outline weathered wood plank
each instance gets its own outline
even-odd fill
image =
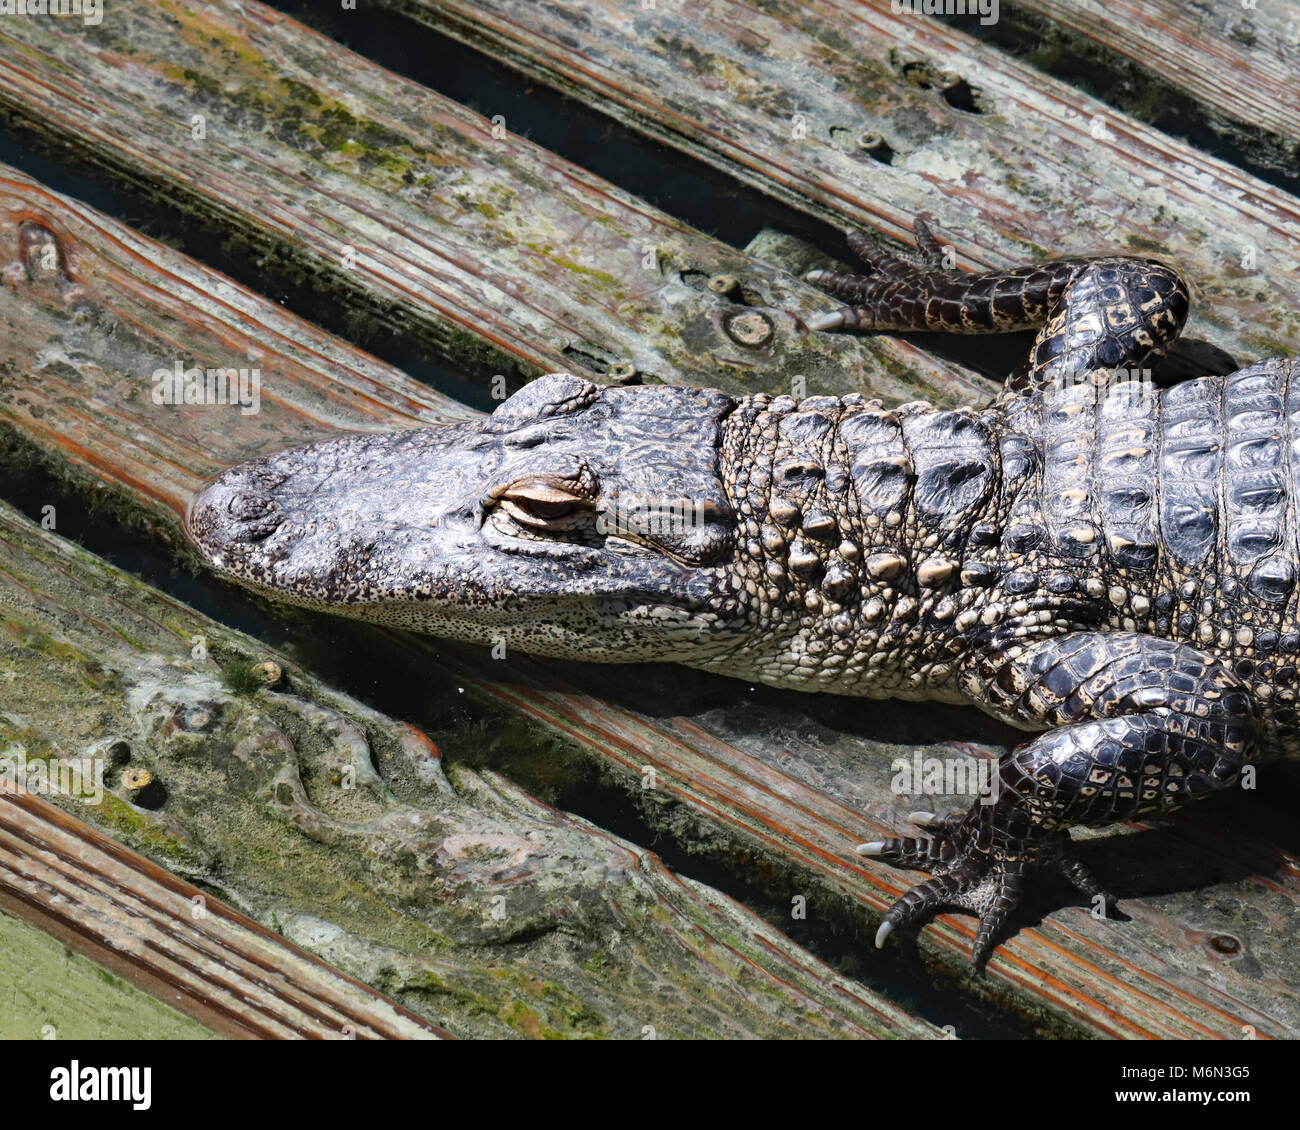
[[[33,923],[151,994],[225,1035],[244,1038],[423,1039],[446,1037],[446,1033],[352,978],[347,977],[234,910],[28,792],[20,791],[0,784],[0,907]],[[5,759],[14,767],[16,752]]]
[[[218,274],[169,253],[167,269],[157,270],[159,244],[48,191],[21,174],[0,165],[0,210],[4,223],[5,302],[0,308],[0,326],[28,347],[8,355],[0,374],[0,400],[10,421],[57,420],[57,445],[79,465],[110,475],[128,489],[183,516],[186,497],[223,468],[271,448],[307,443],[339,431],[458,421],[477,414],[407,378],[395,378],[391,367],[330,337]],[[181,367],[259,369],[262,383],[256,412],[243,416],[241,428],[214,427],[223,412],[240,415],[240,409],[210,406],[169,413],[154,401],[156,369],[173,370]],[[61,343],[53,352],[28,351],[43,316]],[[105,436],[133,436],[131,444],[106,452]],[[86,372],[99,387],[89,396]]]
[[[438,751],[422,734],[323,687],[277,652],[217,625],[0,505],[0,745],[11,789],[0,795],[0,905],[82,943],[114,969],[231,1035],[342,1037],[439,1035],[438,1022],[464,1036],[642,1036],[645,1028],[674,1037],[939,1036],[939,1032],[818,962],[736,902],[668,872],[656,857],[534,800],[498,776],[457,767],[445,776]],[[157,865],[158,861],[241,907],[254,923]],[[83,776],[48,791],[40,784],[76,762]],[[296,947],[312,950],[352,976],[339,975]],[[269,662],[283,672],[258,680],[253,669]],[[382,987],[401,1008],[351,979]]]
[[[664,721],[610,709],[624,702],[596,680],[575,679],[578,688],[525,667],[505,691],[522,712],[579,743],[634,795],[648,765],[656,770],[656,803],[672,798],[704,824],[703,840],[722,828],[751,850],[741,857],[747,867],[778,868],[787,878],[768,884],[787,897],[813,891],[818,913],[831,917],[833,904],[856,908],[861,921],[875,920],[916,878],[880,869],[853,853],[855,842],[899,833],[909,810],[967,808],[969,796],[901,796],[890,788],[899,763],[921,758],[996,758],[1001,750],[958,712],[890,705],[894,724],[861,729],[846,718],[852,707],[790,701],[765,710],[741,691]],[[1239,1038],[1248,1029],[1274,1037],[1300,1032],[1300,1004],[1291,917],[1300,905],[1300,860],[1266,840],[1246,838],[1250,826],[1198,811],[1181,818],[1177,834],[1152,832],[1146,824],[1113,830],[1085,856],[1122,895],[1122,910],[1136,921],[1119,924],[1093,919],[1083,907],[1069,907],[1018,933],[1000,949],[989,967],[988,983],[966,983],[965,990],[1011,1002],[1045,1020],[1108,1036],[1155,1038]],[[960,970],[975,935],[973,919],[946,915],[919,935],[920,954],[934,967]],[[500,667],[484,657],[473,685],[481,690],[499,687]],[[1161,864],[1161,841],[1173,838],[1179,867]],[[690,702],[689,693],[670,683],[659,698]],[[670,809],[658,815],[681,836],[682,816]],[[439,671],[438,660],[412,654],[410,662]],[[459,670],[474,665],[473,654],[456,658]],[[1279,803],[1297,803],[1293,786]],[[396,638],[385,655],[408,645]],[[594,682],[599,698],[581,692]]]
[[[889,0],[715,0],[650,7],[598,0],[542,5],[520,0],[386,0],[397,7],[808,213],[908,241],[914,215],[928,214],[964,269],[1014,265],[1051,255],[1121,250],[1165,255],[1185,271],[1199,292],[1188,330],[1246,359],[1295,349],[1300,341],[1300,201],[932,19],[895,12]]]
[[[1300,176],[1300,102],[1295,95],[1295,79],[1300,70],[1300,13],[1293,4],[1263,3],[1186,4],[1177,0],[1111,0],[1103,5],[1081,0],[1019,0],[1001,3],[999,18],[1036,36],[1047,50],[1060,46],[1086,59],[1101,51],[1102,59],[1125,61],[1145,89],[1158,83],[1191,99],[1203,113],[1207,125],[1242,148],[1252,161],[1294,177]]]
[[[325,357],[328,367],[387,386],[386,402],[364,382],[329,410],[330,423],[375,427],[387,411],[392,426],[408,425],[437,408],[437,398],[385,367],[171,251],[9,172],[0,199],[0,277],[6,290],[0,332],[0,422],[60,474],[111,486],[126,517],[172,531],[199,475],[237,449],[241,456],[286,445],[293,432],[321,429],[310,396],[293,393],[302,362],[269,368],[262,398],[283,414],[262,419],[212,405],[144,405],[152,369],[172,338],[185,342],[185,357],[203,368],[246,356]],[[745,858],[745,868],[786,899],[798,894],[840,927],[861,929],[898,895],[908,878],[852,853],[854,843],[898,826],[906,807],[890,789],[894,756],[950,755],[953,733],[972,733],[958,712],[892,705],[887,708],[794,695],[749,696],[744,684],[690,673],[640,674],[521,660],[494,662],[481,650],[356,627],[356,647],[382,669],[436,687],[461,685],[498,709],[504,707],[578,748],[628,788],[657,823],[704,850]],[[1270,898],[1293,903],[1297,893],[1290,877],[1273,880],[1270,848],[1252,841],[1253,870],[1224,873],[1224,854],[1209,840],[1187,847],[1187,873],[1173,889],[1125,891],[1142,898],[1141,921],[1118,928],[1070,908],[1019,934],[994,957],[987,979],[969,987],[1038,1017],[1049,1030],[1128,1036],[1233,1036],[1247,1023],[1268,1035],[1300,1030],[1289,919],[1261,908],[1251,883],[1270,883]],[[920,935],[920,954],[943,976],[964,975],[971,932],[969,919],[946,917]],[[1209,937],[1240,930],[1227,906],[1250,906],[1249,946],[1272,980],[1262,986],[1252,965],[1171,942],[1192,933]],[[653,701],[625,702],[638,685],[653,688]],[[640,788],[645,766],[656,767],[657,789]],[[992,757],[994,739],[983,737],[969,752]],[[149,304],[160,289],[169,295],[154,313]],[[224,302],[206,305],[204,296],[220,288]],[[837,719],[831,727],[811,721],[808,714]],[[43,247],[59,249],[47,270]]]
[[[0,994],[0,1040],[32,1040],[48,1036],[66,1040],[104,1039],[119,1040],[216,1039],[216,1033],[64,945],[49,934],[16,917],[0,912]]]
[[[968,375],[909,347],[808,334],[794,315],[832,305],[809,285],[695,231],[469,110],[372,64],[251,0],[219,6],[195,0],[170,0],[112,12],[93,28],[55,20],[8,20],[0,28],[0,110],[61,147],[173,201],[221,228],[223,236],[284,262],[404,334],[489,374],[526,375],[571,368],[736,389],[788,391],[797,375],[809,394],[859,390],[865,380],[892,398],[968,399],[979,387]],[[746,305],[708,290],[707,281],[720,275],[739,279]],[[736,317],[762,318],[767,329],[747,337]],[[196,118],[204,123],[202,140],[190,133]]]

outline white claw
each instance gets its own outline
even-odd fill
[[[831,272],[823,267],[807,271],[803,277],[805,281],[815,284],[819,283],[822,279],[830,276]]]
[[[921,827],[927,827],[937,819],[936,813],[924,811],[918,811],[909,814],[908,818],[909,822]]]
[[[808,328],[812,331],[823,331],[841,328],[846,323],[842,312],[836,311],[820,315],[807,322]]]
[[[887,939],[893,931],[893,924],[888,921],[884,921],[879,928],[875,937],[875,945],[877,949],[881,949]]]
[[[857,845],[855,850],[858,854],[867,855],[878,855],[884,852],[885,845],[884,841],[872,841]]]

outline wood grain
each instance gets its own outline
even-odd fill
[[[800,316],[835,305],[805,282],[703,235],[474,112],[364,60],[252,0],[215,5],[195,0],[164,1],[107,11],[101,25],[83,28],[69,21],[16,19],[0,22],[0,111],[59,149],[182,207],[255,255],[281,264],[380,324],[485,376],[504,375],[512,385],[541,372],[573,369],[743,390],[789,391],[797,375],[809,395],[874,387],[893,398],[969,399],[981,387],[965,372],[897,342],[808,334]],[[728,328],[747,309],[768,318],[772,336],[761,345],[744,345]],[[726,275],[741,281],[745,306],[707,290],[708,279]]]
[[[323,686],[283,654],[220,626],[0,505],[0,750],[9,790],[0,795],[0,904],[51,930],[113,970],[227,1034],[263,1038],[410,1038],[415,1036],[643,1038],[647,1027],[674,1038],[938,1037],[936,1029],[820,963],[741,905],[697,883],[674,876],[653,855],[534,800],[498,775],[444,765],[426,735]],[[272,663],[280,669],[274,681],[232,683],[230,672]],[[83,776],[47,788],[59,768],[76,764]]]
[[[0,907],[42,927],[72,948],[217,1031],[240,1038],[383,1039],[445,1038],[448,1034],[352,978],[347,977],[243,915],[35,796],[0,785]]]
[[[864,227],[908,243],[914,216],[928,215],[964,270],[1012,266],[1054,255],[1127,251],[1169,258],[1190,278],[1197,295],[1188,331],[1248,360],[1295,351],[1300,340],[1300,202],[1286,192],[1181,142],[936,20],[894,12],[891,0],[713,0],[646,7],[605,0],[540,5],[523,0],[389,0],[390,5],[447,32],[661,141],[692,154],[767,194],[840,226]],[[888,149],[863,149],[863,135],[871,135]],[[1118,19],[1124,6],[1099,5]]]
[[[1189,99],[1201,112],[1207,125],[1239,146],[1250,160],[1293,177],[1300,176],[1300,102],[1295,95],[1295,79],[1300,67],[1300,10],[1290,3],[1186,3],[1179,0],[1112,0],[1102,5],[1083,0],[1019,0],[1001,5],[1000,17],[1085,58],[1095,53],[1127,63],[1145,87],[1158,84]]]

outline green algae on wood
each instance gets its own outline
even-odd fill
[[[19,775],[0,789],[0,907],[29,922],[98,964],[223,1035],[245,1038],[386,1039],[430,1039],[448,1035],[370,989],[293,946],[211,896],[41,799],[43,794],[67,799],[80,790],[48,789]]]
[[[739,906],[721,908],[705,887],[671,876],[653,856],[532,799],[497,775],[458,768],[454,786],[443,773],[438,752],[421,734],[322,686],[287,658],[206,619],[0,506],[0,617],[20,631],[0,634],[0,748],[23,754],[23,736],[36,731],[57,757],[113,757],[103,805],[57,795],[45,798],[226,901],[437,1024],[463,1036],[637,1037],[648,1024],[664,1036],[928,1036],[935,1030],[836,974]],[[222,682],[221,671],[270,661],[282,672],[281,689],[234,693]],[[112,676],[90,700],[70,676],[89,662]],[[147,808],[133,802],[126,770],[148,774],[159,790]],[[718,972],[737,959],[753,971],[754,987],[742,987]],[[592,978],[585,967],[595,952],[605,953],[607,976]],[[123,643],[123,628],[149,645],[144,651]]]
[[[0,1040],[62,1039],[67,1040],[200,1040],[217,1038],[209,1029],[78,954],[30,924],[0,911],[0,997]]]
[[[69,158],[76,157],[174,205],[256,256],[274,261],[404,336],[487,376],[523,377],[588,365],[585,342],[595,342],[650,380],[782,393],[798,373],[817,372],[809,393],[859,392],[897,347],[887,340],[809,334],[798,315],[830,306],[828,298],[789,274],[707,237],[475,112],[388,72],[251,0],[231,11],[195,0],[167,0],[74,31],[56,21],[6,21],[0,29],[0,111]],[[776,324],[771,348],[743,350],[725,334],[716,297],[682,282],[691,274],[732,274],[748,279],[756,306]],[[938,398],[960,369],[933,361],[916,379]],[[112,56],[114,65],[86,68],[87,49]],[[107,101],[115,108],[109,125],[96,108]],[[698,328],[688,341],[677,328],[694,320]]]
[[[0,420],[31,458],[96,499],[111,495],[115,519],[168,537],[197,485],[217,467],[340,429],[393,428],[474,416],[210,270],[16,174],[0,174],[0,255],[19,269],[0,274],[9,302],[0,305]],[[762,696],[782,705],[763,727],[742,725],[757,716],[744,685],[674,670],[652,684],[642,670],[630,689],[625,670],[488,658],[481,649],[356,627],[353,651],[413,687],[462,686],[485,705],[571,746],[641,804],[654,827],[762,882],[781,899],[800,892],[833,929],[844,929],[868,948],[871,925],[898,893],[898,874],[851,851],[855,842],[894,829],[906,809],[891,789],[890,744],[875,731],[903,719],[917,727],[906,743],[914,753],[964,730],[933,731],[931,710],[869,712],[871,732],[833,705],[805,696]],[[1284,995],[1265,998],[1240,966],[1217,957],[1227,1005],[1205,1003],[1202,969],[1188,967],[1176,939],[1216,919],[1213,887],[1192,897],[1146,900],[1143,922],[1122,932],[1068,908],[1019,933],[997,952],[986,980],[965,989],[1042,1020],[1046,1030],[1113,1035],[1199,1034],[1230,1030],[1235,1019],[1261,1011],[1260,1031],[1286,1030],[1293,1001]],[[269,359],[263,410],[251,416],[209,405],[154,405],[146,394],[155,357],[175,351],[178,338],[195,364],[250,354]],[[947,915],[921,933],[917,946],[937,978],[965,985],[971,926]],[[826,763],[815,745],[789,752],[784,734],[806,726],[810,713],[839,719],[819,740],[837,755]],[[331,941],[381,981],[389,959],[337,932]],[[268,831],[268,843],[244,842],[251,865],[274,867],[291,844]],[[339,797],[330,786],[331,819],[365,818],[363,789]],[[1211,872],[1218,857],[1213,836],[1199,836],[1186,852]],[[268,782],[267,795],[291,811],[298,796],[289,780]],[[175,736],[197,765],[204,730]],[[1259,939],[1276,963],[1288,951],[1272,929]],[[651,802],[641,784],[646,767],[655,768],[661,786]],[[331,781],[341,766],[321,753],[316,778]],[[189,640],[183,621],[163,614],[175,641]],[[138,644],[151,638],[147,624],[122,632]],[[422,691],[401,703],[402,714],[424,707]],[[61,357],[60,366],[35,367],[37,357]],[[244,658],[213,652],[219,668]],[[283,923],[319,921],[284,911]],[[654,688],[653,699],[628,692]],[[312,669],[330,669],[318,655]]]
[[[691,154],[758,190],[834,225],[865,228],[910,245],[913,218],[927,215],[962,269],[1012,267],[1047,256],[1112,250],[1137,233],[1177,264],[1200,293],[1213,284],[1218,291],[1194,304],[1188,330],[1247,361],[1254,334],[1269,340],[1269,354],[1300,349],[1300,289],[1295,240],[1300,228],[1300,204],[1292,194],[1182,142],[979,41],[950,22],[906,11],[884,0],[731,0],[726,4],[637,6],[582,0],[559,4],[512,0],[384,0],[389,6],[457,38],[666,144]],[[1201,84],[1200,97],[1233,104],[1237,119],[1267,117],[1272,134],[1294,145],[1300,118],[1290,84],[1300,50],[1285,36],[1286,6],[1188,5],[1162,0],[1128,0],[1101,6],[1082,0],[1048,0],[1034,7],[1087,24],[1142,50],[1144,69],[1158,70],[1177,56],[1181,78]],[[841,144],[838,135],[877,134],[889,152]],[[1243,97],[1242,72],[1262,76],[1265,96],[1257,101]],[[1246,35],[1257,21],[1261,42],[1248,50],[1230,41],[1231,28]],[[1163,53],[1126,23],[1130,16],[1170,50]],[[1204,47],[1196,27],[1212,29]]]

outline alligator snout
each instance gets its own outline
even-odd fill
[[[273,496],[274,489],[284,478],[256,464],[246,464],[228,470],[199,493],[192,502],[186,517],[186,525],[191,538],[200,546],[209,549],[231,544],[260,541],[274,533],[283,518],[281,508]]]

